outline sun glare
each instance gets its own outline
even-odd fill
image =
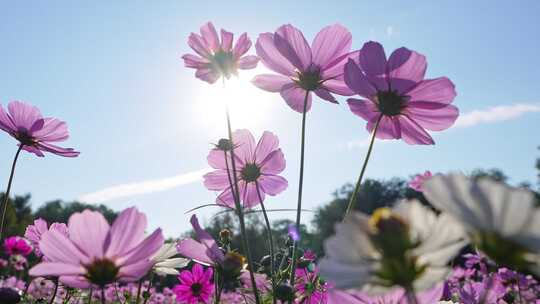
[[[225,122],[225,106],[228,105],[233,125],[233,128],[255,128],[260,127],[262,121],[266,120],[275,105],[274,94],[266,92],[254,86],[250,81],[254,75],[260,74],[260,71],[243,71],[240,77],[232,77],[223,83],[220,81],[212,85],[201,85],[199,89],[194,92],[194,98],[193,102],[195,115],[205,124],[209,125],[222,127]]]

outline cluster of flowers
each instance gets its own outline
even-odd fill
[[[441,131],[451,127],[460,113],[452,103],[456,94],[453,83],[447,78],[425,79],[427,64],[425,56],[406,48],[398,48],[388,58],[381,44],[369,41],[359,50],[351,50],[352,34],[340,24],[322,28],[310,45],[300,30],[291,25],[283,25],[273,33],[261,33],[255,45],[257,55],[246,55],[252,44],[244,32],[233,47],[233,34],[224,30],[219,34],[210,22],[201,27],[200,35],[192,33],[187,42],[197,54],[183,55],[185,66],[196,69],[196,77],[212,84],[221,78],[225,81],[243,69],[255,68],[259,61],[275,73],[255,76],[252,83],[265,91],[279,93],[289,107],[302,114],[300,171],[296,224],[290,228],[291,242],[284,248],[275,248],[264,203],[267,196],[276,196],[288,188],[288,181],[280,175],[287,165],[276,134],[266,130],[257,142],[249,130],[240,129],[233,132],[227,110],[228,137],[219,140],[208,156],[208,163],[214,170],[203,177],[208,190],[221,192],[216,199],[216,205],[235,211],[240,224],[242,248],[232,248],[230,231],[224,229],[217,240],[201,228],[195,215],[190,219],[196,236],[166,244],[160,228],[146,235],[147,219],[135,208],[125,209],[111,225],[99,212],[87,210],[72,215],[67,224],[55,223],[49,226],[42,219],[27,228],[26,240],[18,237],[6,239],[6,251],[16,257],[10,263],[24,269],[26,263],[25,257],[33,247],[40,260],[27,272],[37,284],[51,286],[53,291],[42,291],[52,302],[70,296],[71,292],[102,302],[166,303],[174,298],[179,303],[306,303],[432,303],[443,299],[474,303],[494,303],[511,299],[525,303],[537,296],[537,282],[529,275],[540,275],[540,211],[531,192],[506,186],[486,179],[473,181],[460,174],[434,175],[428,172],[414,180],[411,187],[422,192],[435,210],[415,200],[398,202],[391,208],[380,208],[370,216],[353,210],[375,139],[402,139],[409,144],[435,144],[428,131]],[[302,200],[306,115],[312,105],[312,94],[328,102],[337,103],[335,95],[358,96],[347,100],[350,111],[367,121],[366,128],[372,135],[367,155],[342,222],[337,224],[335,235],[325,241],[325,256],[319,260],[309,251],[298,247]],[[50,144],[68,138],[66,123],[50,118],[43,118],[35,107],[19,102],[11,102],[7,112],[0,106],[0,128],[19,141],[3,207],[2,226],[17,157],[22,149],[40,156],[46,151],[69,157],[78,156],[78,152]],[[267,227],[269,254],[258,264],[251,258],[244,220],[244,210],[259,206],[262,210]],[[466,244],[471,244],[500,267],[496,272],[479,272],[473,268],[456,269],[450,280],[443,284],[452,270],[449,264]],[[178,284],[171,289],[155,290],[153,274],[178,276]],[[14,285],[25,296],[32,296],[29,287],[15,280]],[[387,295],[373,298],[376,293]]]

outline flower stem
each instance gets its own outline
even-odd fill
[[[24,145],[20,144],[13,161],[10,175],[6,192],[5,193],[2,212],[0,228],[0,240],[2,240],[5,217],[7,209],[7,205],[9,201],[9,197],[15,169],[18,158],[21,151]]]
[[[101,289],[101,302],[102,304],[106,304],[105,293],[105,288],[104,285]]]
[[[227,104],[225,109],[227,122],[228,134],[229,140],[231,144],[231,159],[233,182],[231,186],[233,194],[233,198],[235,202],[235,207],[236,207],[240,225],[242,242],[242,246],[246,255],[248,263],[250,278],[252,284],[252,288],[254,295],[256,304],[260,304],[260,300],[259,295],[256,284],[254,273],[254,264],[252,258],[250,249],[248,243],[244,217],[243,208],[240,203],[240,199],[238,187],[238,183],[236,171],[235,157],[234,150],[234,144],[232,136],[232,130],[228,105]]]
[[[57,294],[58,289],[59,285],[59,281],[57,277],[54,281],[55,285],[55,286],[50,302],[49,300],[49,304],[53,304],[56,296]]]
[[[381,114],[377,120],[374,129],[373,129],[368,149],[359,177],[357,181],[349,202],[346,211],[345,215],[347,215],[355,208],[356,198],[360,188],[367,165],[368,161],[369,161],[372,150],[376,136],[376,133],[383,115]]]
[[[92,303],[93,289],[94,288],[90,288],[88,299],[88,304],[91,304]]]
[[[139,304],[140,302],[141,288],[142,290],[143,279],[139,280],[137,292],[136,299],[136,304]]]
[[[415,293],[413,288],[411,286],[410,288],[406,288],[406,292],[407,302],[409,304],[418,304],[418,300]]]
[[[256,189],[257,193],[262,209],[265,221],[267,228],[267,232],[269,240],[270,256],[270,262],[271,272],[270,270],[272,285],[272,299],[274,304],[276,303],[276,299],[274,295],[275,290],[276,286],[275,272],[275,263],[274,259],[275,255],[273,240],[272,231],[270,223],[262,197],[260,191],[259,185],[257,181],[255,181]]]
[[[301,143],[300,166],[299,178],[298,197],[297,207],[296,224],[296,229],[300,232],[301,213],[302,207],[303,176],[304,174],[304,162],[305,140],[305,130],[308,98],[311,91],[306,91],[304,99],[303,111],[302,115],[301,136]],[[291,262],[292,264],[290,276],[290,285],[294,287],[296,260],[297,243],[295,240],[293,244],[292,260]]]

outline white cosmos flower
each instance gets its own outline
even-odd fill
[[[416,200],[399,202],[393,209],[381,208],[376,210],[371,217],[361,213],[352,213],[341,223],[336,224],[336,234],[325,242],[325,257],[320,264],[321,275],[339,289],[357,289],[373,294],[388,292],[393,287],[401,287],[418,291],[424,290],[443,280],[449,272],[448,263],[465,244],[462,228],[451,217],[444,214],[437,216],[433,211]]]
[[[424,185],[424,195],[435,207],[450,214],[463,224],[471,241],[483,252],[501,266],[506,266],[518,271],[531,271],[540,276],[540,209],[535,206],[535,198],[533,192],[519,188],[514,188],[487,178],[481,178],[476,181],[469,179],[461,174],[451,174],[447,175],[438,175],[428,180]]]
[[[162,276],[169,275],[177,275],[180,273],[177,269],[181,268],[186,267],[190,260],[183,258],[171,258],[179,253],[176,248],[176,242],[163,243],[164,244],[155,255],[150,259],[154,262],[153,271],[157,274]]]

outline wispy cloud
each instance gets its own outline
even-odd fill
[[[464,114],[459,117],[454,126],[456,128],[463,128],[475,126],[481,124],[501,122],[518,118],[527,113],[540,112],[540,104],[514,104],[512,105],[502,105],[493,107],[483,110],[475,110]]]
[[[180,186],[193,183],[202,180],[202,176],[212,169],[207,168],[200,170],[194,171],[166,178],[149,180],[132,183],[121,184],[93,192],[81,195],[78,199],[79,201],[91,203],[100,203],[110,201],[116,199],[138,195],[163,191],[171,189]]]
[[[516,119],[527,113],[531,113],[540,112],[540,104],[534,103],[519,103],[521,104],[501,105],[479,110],[474,110],[460,115],[453,127],[454,128],[466,128],[476,126],[481,124],[485,124],[501,122]],[[350,140],[346,145],[349,150],[365,147],[369,145],[369,137],[359,140]],[[393,142],[391,141],[380,141],[383,142]]]
[[[395,35],[393,34],[396,34],[396,30],[394,26],[390,25],[389,24],[386,28],[386,34],[388,38],[389,36],[389,38]]]

